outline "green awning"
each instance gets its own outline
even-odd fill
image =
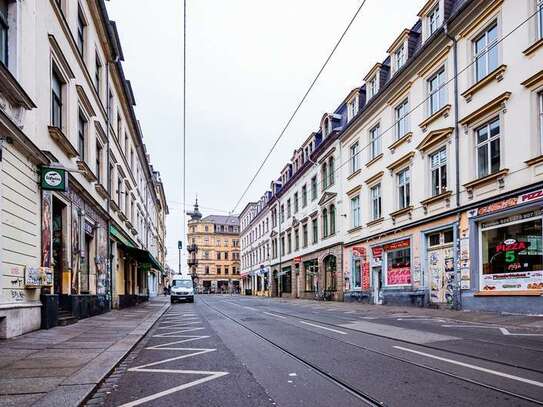
[[[114,237],[125,246],[129,248],[136,248],[137,245],[130,239],[126,237],[125,236],[125,235],[114,226],[110,224],[110,235]]]
[[[126,247],[127,254],[128,253],[139,262],[148,264],[151,267],[163,271],[163,267],[150,252],[146,250],[133,247]]]

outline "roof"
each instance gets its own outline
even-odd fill
[[[226,216],[224,215],[208,215],[201,220],[203,221],[210,222],[216,224],[239,226],[239,219],[237,215]]]

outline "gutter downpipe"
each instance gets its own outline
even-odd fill
[[[459,134],[459,116],[458,71],[457,41],[455,37],[450,35],[447,22],[444,27],[444,31],[447,38],[451,40],[453,44],[453,72],[454,78],[453,82],[454,86],[454,129],[455,151],[455,170],[456,208],[460,208],[460,171],[459,167],[460,163]],[[460,232],[459,228],[460,220],[460,213],[457,213],[454,232],[455,240],[455,292],[453,298],[453,308],[457,310],[462,309],[461,286],[461,274],[459,264],[459,246]]]

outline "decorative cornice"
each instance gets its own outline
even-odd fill
[[[108,197],[108,193],[105,187],[100,183],[96,183],[95,185],[95,189],[100,196],[104,199],[105,199]]]
[[[368,222],[366,224],[367,227],[371,227],[378,224],[383,222],[384,220],[384,218],[382,217],[379,218]]]
[[[543,83],[543,70],[540,70],[540,71],[531,76],[522,82],[521,83],[524,87],[531,88],[538,86],[542,83]]]
[[[425,213],[427,213],[427,210],[428,206],[434,203],[445,200],[447,204],[448,207],[450,203],[450,198],[452,195],[452,191],[446,191],[436,195],[428,198],[420,202],[424,209]]]
[[[539,164],[543,162],[543,155],[540,155],[538,156],[525,161],[525,163],[529,166],[531,166]]]
[[[360,231],[362,228],[362,226],[359,226],[352,228],[346,231],[350,234],[353,233],[357,231]]]
[[[419,144],[416,149],[424,153],[433,147],[437,144],[449,138],[449,137],[454,129],[452,126],[447,128],[439,129],[429,132],[423,140]]]
[[[504,0],[496,0],[488,5],[476,18],[472,19],[469,23],[459,34],[460,38],[463,38],[468,36],[474,31],[482,24],[484,23],[486,19],[490,17],[502,4]]]
[[[482,79],[477,82],[460,95],[465,98],[466,102],[470,102],[474,94],[495,80],[499,82],[503,79],[503,75],[507,68],[507,65],[502,64],[487,75]]]
[[[317,217],[318,213],[318,210],[316,210],[314,211],[308,215],[310,218],[314,218]]]
[[[77,160],[76,162],[79,170],[86,179],[90,182],[96,182],[97,178],[92,171],[88,165],[84,160]]]
[[[427,75],[428,73],[436,68],[436,65],[440,64],[447,56],[451,47],[450,45],[446,45],[440,52],[436,53],[434,57],[417,73],[419,77],[423,77]]]
[[[384,174],[384,171],[381,171],[379,172],[365,180],[364,182],[367,184],[372,184],[376,181],[382,178]]]
[[[451,105],[447,104],[434,113],[418,125],[424,131],[426,130],[428,126],[437,120],[442,117],[444,118],[448,117],[449,114],[451,109]]]
[[[393,217],[393,221],[395,221],[395,218],[407,214],[409,215],[409,218],[411,218],[411,214],[413,209],[413,206],[411,205],[393,212],[389,214],[392,219]]]
[[[471,198],[473,197],[473,189],[492,182],[497,181],[503,186],[503,181],[504,177],[508,174],[509,170],[506,168],[496,172],[488,175],[484,177],[473,180],[463,185],[466,189],[468,193],[468,197]]]
[[[503,103],[509,99],[511,95],[511,92],[505,92],[500,95],[485,104],[478,109],[471,113],[466,116],[459,121],[462,126],[468,125],[473,122],[486,115],[496,111],[501,108]]]
[[[529,56],[543,46],[543,38],[541,38],[526,49],[523,52],[524,55]]]
[[[99,138],[103,145],[107,144],[107,137],[102,127],[101,123],[97,120],[94,120],[97,137]]]
[[[331,155],[335,152],[336,148],[337,147],[332,147],[330,150],[319,159],[318,163],[321,164],[326,160],[328,159],[330,155]]]
[[[430,0],[426,2],[422,8],[417,14],[418,17],[422,17],[421,18],[426,16],[430,10],[438,4],[439,0]]]
[[[319,205],[321,206],[325,204],[337,196],[337,193],[325,192],[322,196],[320,200],[318,202]]]
[[[364,165],[367,167],[369,167],[379,160],[383,157],[383,153],[381,153],[369,161]]]
[[[75,75],[72,70],[68,62],[68,61],[63,53],[61,48],[53,34],[48,34],[49,41],[54,53],[58,60],[58,62],[61,66],[65,73],[69,79],[75,79]]]
[[[359,169],[347,176],[347,180],[351,180],[352,179],[361,173],[361,169]]]
[[[366,82],[372,78],[375,74],[382,66],[382,64],[380,63],[376,63],[370,70],[366,75],[364,78],[364,82],[365,80]]]
[[[387,102],[388,106],[393,106],[397,104],[398,103],[400,99],[404,99],[407,95],[412,85],[412,81],[407,81],[397,92],[393,94]]]
[[[361,185],[358,185],[356,186],[350,190],[346,192],[347,197],[348,196],[351,196],[360,192],[361,188]]]
[[[403,43],[409,34],[410,30],[406,28],[399,34],[387,50],[387,53],[391,54],[393,52]]]
[[[56,143],[61,149],[69,158],[73,158],[78,156],[78,152],[76,148],[72,144],[69,139],[65,136],[61,129],[57,127],[52,126],[48,126],[48,131],[50,136]]]
[[[405,165],[409,163],[415,155],[415,151],[411,151],[392,163],[387,166],[386,168],[390,171],[392,172]]]
[[[12,105],[21,106],[27,110],[37,107],[34,103],[30,97],[16,79],[7,68],[4,64],[0,63],[0,92],[5,95],[5,97]]]
[[[76,85],[77,94],[78,94],[80,101],[88,116],[92,117],[96,116],[96,114],[89,99],[88,98],[82,86],[80,85]]]
[[[393,152],[400,146],[405,143],[410,143],[412,139],[413,133],[409,132],[404,135],[392,143],[388,148],[391,152]]]

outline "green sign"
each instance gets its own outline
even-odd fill
[[[66,191],[67,183],[67,173],[65,169],[62,169],[50,167],[41,167],[41,187],[43,190],[47,190]]]

